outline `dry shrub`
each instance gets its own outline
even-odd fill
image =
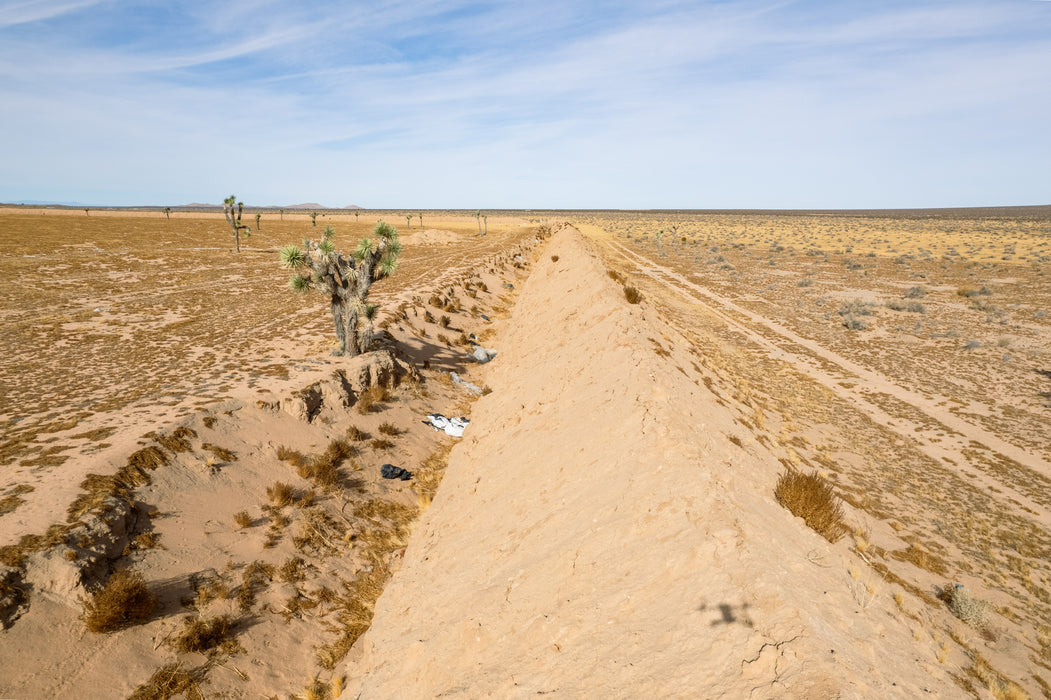
[[[329,684],[321,682],[316,676],[307,685],[304,689],[301,696],[303,700],[332,700],[333,696],[332,688]]]
[[[242,510],[234,515],[234,522],[241,528],[247,528],[253,523],[252,518],[248,512]]]
[[[624,279],[619,273],[613,270],[607,270],[607,275],[608,273],[609,278],[618,283],[623,283]]]
[[[188,427],[182,426],[174,430],[171,434],[157,437],[156,442],[173,453],[189,452],[192,448],[188,438],[197,438],[197,433]]]
[[[381,404],[390,399],[390,394],[388,389],[380,385],[374,385],[359,394],[356,407],[359,413],[363,415],[382,410]]]
[[[357,449],[344,440],[338,439],[332,441],[321,455],[312,458],[301,464],[297,471],[301,477],[313,479],[317,485],[328,491],[334,490],[340,484],[339,466],[349,457],[355,453]]]
[[[222,615],[208,620],[193,616],[187,616],[183,621],[183,630],[170,641],[171,646],[180,653],[203,653],[213,651],[233,653],[241,649],[240,645],[230,637],[234,623],[232,617],[228,615]]]
[[[205,427],[211,429],[216,425],[217,419],[213,416],[205,416],[202,420]]]
[[[398,427],[389,422],[385,422],[380,425],[378,429],[380,433],[385,435],[392,436],[399,436],[402,432]]]
[[[228,449],[209,443],[202,443],[202,449],[213,453],[217,459],[223,462],[234,462],[238,460],[236,454]]]
[[[151,549],[159,546],[158,537],[153,531],[142,533],[135,537],[134,542],[135,547],[139,549]]]
[[[625,284],[623,287],[625,297],[630,304],[638,304],[641,300],[641,294],[638,289],[633,286]]]
[[[262,586],[273,578],[274,572],[274,566],[260,561],[255,561],[247,566],[244,571],[242,585],[238,592],[237,598],[241,612],[248,612],[255,602],[255,589]]]
[[[961,586],[950,584],[946,584],[940,591],[939,598],[946,603],[953,615],[978,631],[983,631],[987,629],[989,622],[990,607],[988,603],[973,596]]]
[[[141,574],[124,570],[120,570],[111,575],[105,587],[93,594],[84,604],[84,618],[88,630],[95,633],[111,632],[135,623],[148,619],[155,607],[155,600],[147,587]]]
[[[191,671],[184,671],[179,663],[170,663],[156,670],[147,682],[137,687],[127,700],[167,700],[180,695],[189,700],[203,700],[204,696],[199,687],[199,683],[203,681],[205,673],[202,669],[195,669]]]
[[[552,255],[551,257],[551,261],[553,262],[557,262],[559,260],[559,256],[557,255]]]
[[[281,580],[290,583],[295,583],[306,579],[306,562],[300,557],[292,557],[285,562],[278,570],[278,575]]]
[[[841,503],[830,485],[815,472],[810,474],[789,470],[780,476],[775,487],[775,495],[779,503],[788,509],[795,516],[803,518],[807,525],[831,542],[836,542],[848,531],[843,520],[844,516]]]
[[[302,549],[308,548],[320,553],[332,553],[340,549],[337,543],[341,541],[347,530],[346,526],[332,517],[321,507],[315,507],[306,511],[299,524],[299,532],[293,538],[293,542],[297,548]]]
[[[439,320],[439,325],[443,328],[448,329],[451,324],[451,320],[449,316],[443,314]]]
[[[363,441],[369,439],[372,435],[351,424],[347,429],[345,434],[347,439],[353,441]]]
[[[305,456],[300,452],[282,445],[277,448],[277,458],[288,463],[297,469],[303,466],[307,461]]]
[[[382,439],[378,438],[373,440],[368,444],[374,449],[381,450],[385,450],[390,449],[394,447],[394,443],[387,439]]]
[[[282,482],[276,482],[267,488],[267,494],[270,501],[275,507],[282,507],[290,504],[294,501],[295,491],[291,486]]]
[[[17,509],[18,506],[25,502],[25,500],[16,495],[8,495],[1,499],[0,500],[0,515],[3,515],[12,512]]]

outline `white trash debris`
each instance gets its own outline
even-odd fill
[[[464,430],[470,422],[468,419],[462,417],[458,418],[450,418],[446,417],[441,414],[428,414],[427,419],[437,432],[440,430],[453,437],[462,437]]]

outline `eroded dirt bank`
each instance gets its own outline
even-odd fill
[[[544,693],[572,696],[815,697],[885,697],[950,696],[960,693],[938,662],[930,641],[917,642],[905,619],[871,584],[850,575],[855,563],[845,545],[830,545],[775,502],[772,489],[781,466],[766,452],[742,441],[731,414],[704,386],[671,328],[660,323],[646,303],[630,306],[587,240],[567,227],[551,238],[521,291],[487,382],[493,391],[475,404],[471,429],[454,451],[442,487],[411,541],[402,566],[378,602],[374,621],[345,668],[351,697],[524,697]]]

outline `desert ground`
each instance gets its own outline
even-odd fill
[[[2,382],[0,394],[0,696],[17,698],[626,696],[697,697],[1051,697],[1051,209],[896,212],[489,212],[486,229],[467,212],[426,212],[407,227],[406,212],[324,212],[315,228],[306,212],[265,211],[237,252],[222,214],[7,208],[0,208]],[[351,249],[381,217],[398,226],[404,247],[399,271],[376,285],[371,299],[379,302],[377,351],[356,359],[331,356],[335,338],[326,299],[292,294],[277,250],[333,226],[337,249]],[[793,515],[781,483],[789,475],[810,476],[842,511],[824,525]],[[471,418],[461,439],[434,430],[425,420],[434,412]],[[498,352],[487,365],[468,359],[475,343]],[[406,481],[380,478],[384,463],[412,472]]]

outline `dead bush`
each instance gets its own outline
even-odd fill
[[[294,501],[295,493],[294,489],[289,485],[282,482],[276,482],[267,488],[267,494],[270,501],[275,507],[281,507],[289,505]]]
[[[351,424],[347,429],[345,434],[347,439],[353,441],[362,441],[370,439],[372,435]]]
[[[242,648],[230,635],[235,622],[229,615],[223,615],[210,619],[205,619],[191,615],[184,618],[182,631],[170,641],[171,646],[180,653],[203,653],[215,651],[229,653],[234,653]]]
[[[356,404],[357,410],[360,414],[364,415],[382,410],[381,404],[390,399],[390,394],[387,388],[379,385],[375,385],[360,393]]]
[[[240,511],[234,515],[234,522],[241,528],[248,528],[253,522],[250,514],[246,511]]]
[[[630,304],[637,304],[641,302],[641,294],[638,289],[633,286],[625,284],[623,288],[625,297]]]
[[[780,476],[775,487],[776,500],[796,516],[803,518],[807,525],[831,542],[837,542],[848,530],[843,520],[844,516],[841,503],[830,485],[814,472],[810,474],[789,470]]]
[[[394,437],[399,435],[403,432],[398,427],[389,422],[385,422],[380,425],[378,429],[380,433],[386,435]]]
[[[155,607],[155,600],[147,587],[141,574],[125,570],[120,570],[112,574],[105,586],[84,602],[84,618],[88,630],[95,633],[104,633],[114,631],[149,618]]]
[[[198,684],[203,681],[205,674],[202,669],[195,669],[191,671],[184,671],[179,663],[170,663],[156,670],[147,682],[137,687],[130,696],[128,700],[167,700],[174,697],[182,696],[189,700],[203,700],[204,696]]]

